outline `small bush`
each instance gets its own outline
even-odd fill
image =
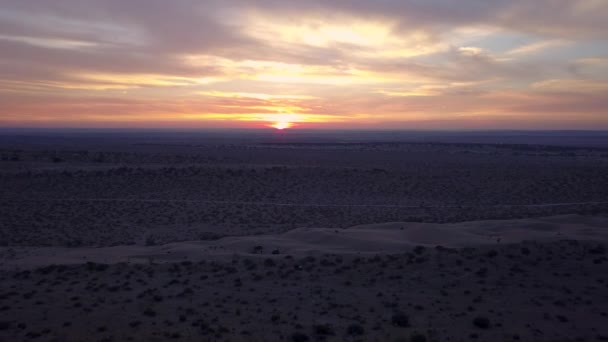
[[[403,327],[408,327],[409,325],[409,318],[406,314],[398,312],[393,315],[391,321],[394,326]]]
[[[334,335],[334,333],[333,329],[330,325],[326,324],[322,324],[320,325],[316,325],[314,326],[314,330],[316,335],[320,335],[325,336]]]
[[[348,326],[347,331],[348,335],[355,336],[359,336],[364,334],[364,329],[361,325],[357,324],[352,324]]]
[[[427,340],[425,336],[419,333],[414,333],[411,335],[410,342],[426,342]]]
[[[5,321],[0,321],[0,331],[3,330],[7,330],[9,329],[11,324],[9,323],[11,322]]]
[[[295,342],[305,342],[309,341],[309,337],[303,333],[297,332],[292,335],[292,341]]]
[[[149,317],[153,317],[156,316],[156,312],[152,309],[151,308],[147,308],[144,312],[144,315]]]
[[[157,243],[154,237],[150,236],[147,236],[145,240],[145,245],[148,246],[153,246],[157,245]]]
[[[490,327],[490,323],[488,318],[479,316],[480,317],[476,317],[473,321],[474,326],[481,329],[487,329]]]
[[[419,255],[425,252],[426,248],[427,247],[421,246],[419,245],[414,248],[414,253],[418,255]]]

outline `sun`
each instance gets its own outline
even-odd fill
[[[283,130],[294,127],[297,123],[304,121],[301,115],[288,112],[278,113],[267,114],[260,117],[263,120],[269,122],[268,127],[274,128],[278,130]]]
[[[284,121],[278,121],[280,122],[276,122],[273,124],[269,126],[279,130],[283,130],[289,128],[290,128],[294,125],[290,122]]]

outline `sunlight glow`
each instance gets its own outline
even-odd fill
[[[269,126],[275,128],[279,130],[283,130],[289,128],[290,128],[294,125],[290,122],[277,122]]]

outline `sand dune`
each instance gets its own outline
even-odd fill
[[[55,264],[75,264],[87,262],[113,263],[122,262],[146,263],[153,262],[170,262],[188,260],[226,259],[236,255],[288,255],[301,256],[333,253],[340,254],[383,254],[400,253],[419,245],[432,247],[439,246],[454,248],[471,246],[509,244],[527,241],[585,240],[603,242],[608,242],[608,217],[589,217],[577,215],[562,215],[552,217],[532,219],[479,221],[450,224],[438,224],[397,222],[357,226],[345,229],[309,228],[298,228],[282,234],[234,237],[228,237],[213,241],[194,241],[174,243],[158,246],[146,246],[136,245],[94,248],[32,247],[0,248],[2,259],[1,267],[7,269]]]

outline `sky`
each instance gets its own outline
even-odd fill
[[[608,129],[608,0],[335,0],[329,1],[243,0],[0,0],[0,127],[199,128],[238,128],[287,127],[360,129]]]

